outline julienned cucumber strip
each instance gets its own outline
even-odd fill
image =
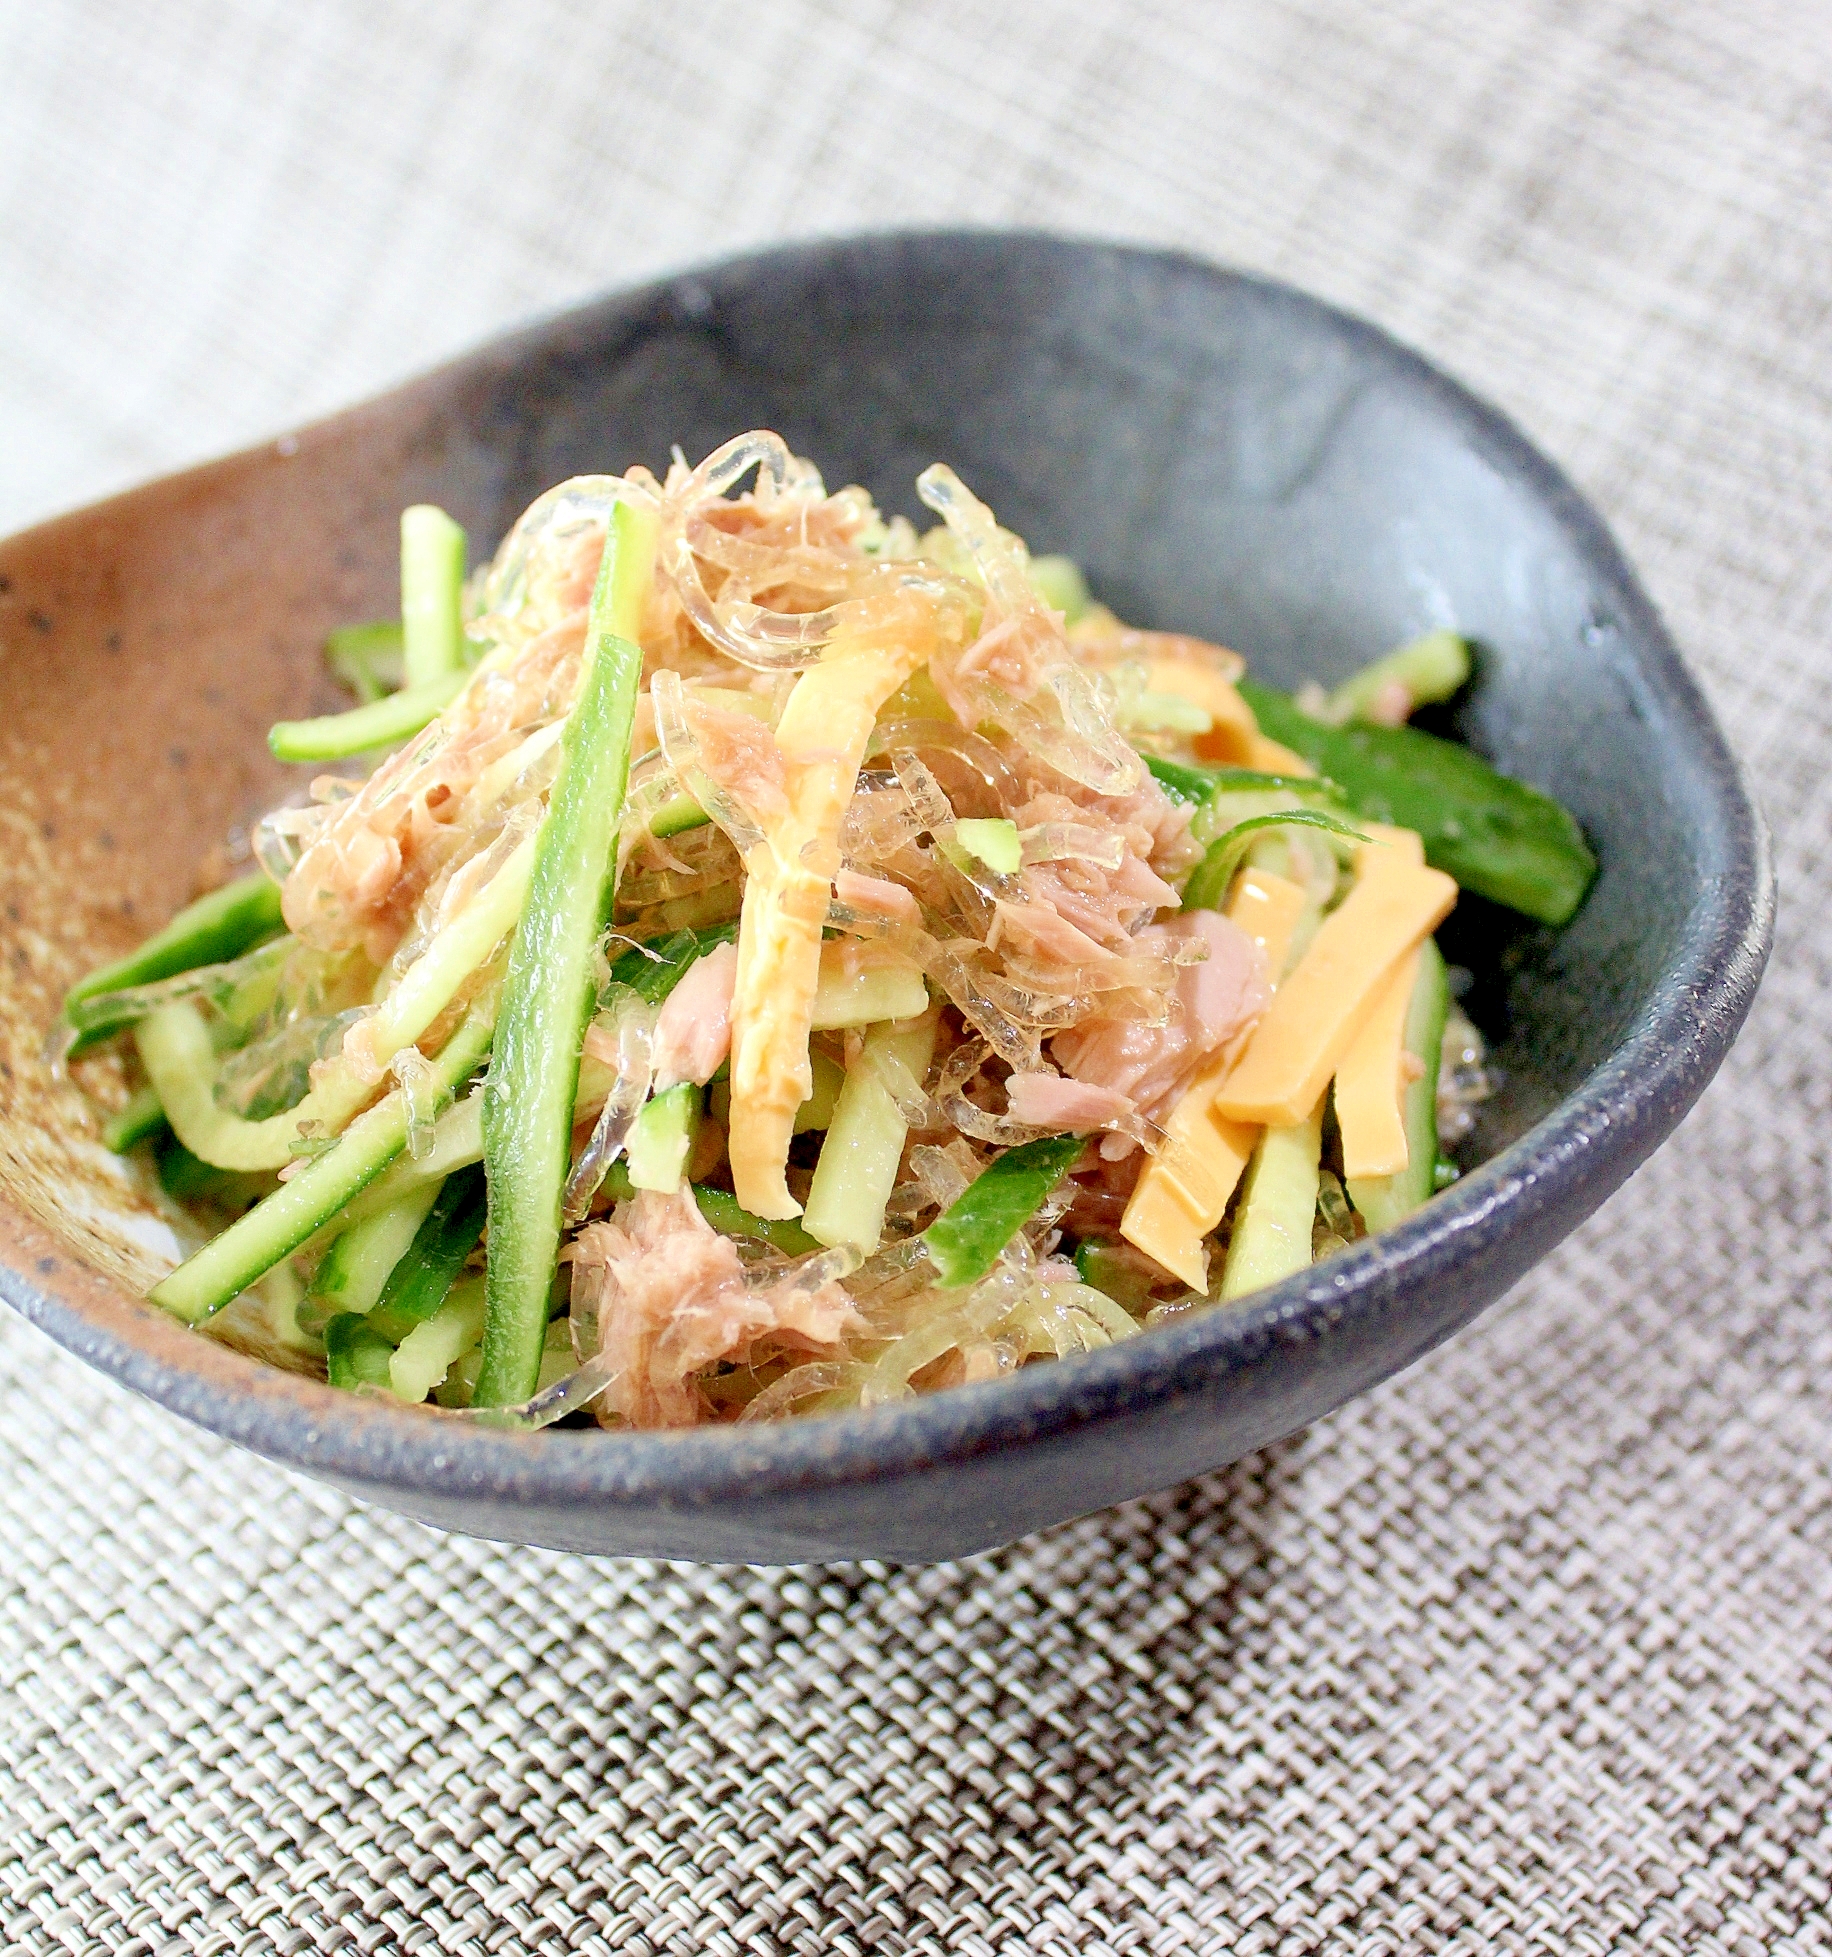
[[[1403,693],[1406,713],[1417,706],[1451,699],[1468,681],[1471,670],[1470,643],[1455,631],[1438,630],[1400,646],[1351,675],[1328,696],[1329,720],[1336,725],[1351,719],[1379,719],[1384,694],[1395,687]]]
[[[404,508],[401,518],[401,567],[404,670],[407,688],[417,689],[459,669],[463,663],[462,595],[466,548],[465,531],[442,510],[428,503]]]
[[[486,1211],[485,1177],[481,1167],[471,1167],[446,1179],[409,1247],[391,1271],[370,1316],[390,1337],[403,1338],[412,1325],[434,1316],[483,1235]]]
[[[611,964],[612,983],[629,987],[650,1004],[660,1004],[697,960],[721,944],[734,941],[738,932],[736,921],[708,928],[679,930],[661,939],[627,949]]]
[[[708,824],[710,818],[694,797],[685,791],[679,791],[656,811],[649,821],[649,834],[658,839],[665,839]]]
[[[1045,1137],[1005,1151],[930,1225],[923,1238],[940,1284],[951,1289],[971,1284],[991,1271],[1003,1249],[1079,1157],[1086,1143],[1081,1136]]]
[[[1321,1100],[1306,1121],[1290,1126],[1263,1130],[1238,1198],[1219,1293],[1225,1303],[1308,1268],[1312,1262],[1313,1227],[1319,1191],[1322,1106]]]
[[[167,1127],[164,1111],[156,1090],[148,1086],[137,1091],[126,1104],[105,1122],[102,1132],[103,1144],[115,1153],[125,1153],[142,1141],[155,1137]]]
[[[1419,1063],[1420,1072],[1407,1083],[1403,1113],[1408,1145],[1407,1169],[1394,1176],[1350,1179],[1347,1186],[1350,1200],[1373,1233],[1390,1227],[1421,1206],[1435,1191],[1438,1150],[1436,1103],[1443,1039],[1450,1001],[1445,964],[1433,938],[1424,941],[1404,1032],[1404,1045]]]
[[[360,1314],[342,1313],[331,1319],[325,1328],[324,1335],[329,1384],[347,1391],[363,1385],[386,1387],[390,1385],[390,1368],[395,1346]]]
[[[1332,785],[1318,777],[1287,776],[1240,768],[1182,763],[1149,753],[1140,755],[1148,770],[1174,802],[1201,807],[1217,794],[1250,791],[1282,791],[1306,794],[1314,798],[1342,800]]]
[[[806,1231],[798,1220],[765,1220],[744,1209],[731,1192],[693,1184],[687,1185],[705,1222],[719,1234],[767,1242],[787,1256],[800,1256],[820,1251],[824,1247]],[[620,1202],[630,1200],[636,1193],[626,1164],[620,1160],[607,1171],[601,1190]]]
[[[141,987],[209,965],[232,961],[266,938],[284,930],[279,887],[261,872],[223,886],[179,911],[167,925],[126,958],[91,972],[69,991],[63,1004],[67,1018],[71,1007],[96,995]],[[97,1024],[84,1027],[93,1038],[109,1029]]]
[[[847,1072],[831,1116],[804,1209],[803,1226],[810,1235],[829,1245],[852,1244],[868,1257],[880,1244],[888,1201],[894,1187],[908,1132],[908,1118],[880,1071],[888,1062],[920,1085],[933,1057],[938,1015],[932,1010],[913,1021],[877,1025],[868,1032],[853,1067]]]
[[[268,741],[271,752],[282,762],[301,763],[350,757],[402,741],[428,725],[460,692],[470,676],[462,671],[451,671],[426,682],[338,714],[311,719],[278,722],[269,730]]]
[[[397,1089],[352,1121],[333,1145],[162,1281],[150,1294],[151,1300],[185,1321],[196,1324],[214,1314],[331,1219],[405,1148],[408,1124],[404,1095]],[[431,1065],[434,1091],[450,1093],[467,1079],[490,1050],[493,1001],[473,1008]]]
[[[690,1185],[691,1192],[704,1220],[720,1234],[766,1241],[786,1255],[797,1256],[819,1251],[822,1245],[796,1219],[774,1220],[763,1219],[744,1209],[734,1194],[714,1188]]]
[[[652,509],[625,500],[614,507],[587,624],[586,667],[562,744],[560,769],[537,842],[533,871],[510,955],[490,1082],[483,1109],[483,1138],[489,1185],[486,1329],[474,1405],[513,1405],[531,1396],[536,1387],[561,1230],[561,1212],[582,1039],[594,1001],[593,953],[608,918],[641,664],[636,636],[652,570],[657,522]]]
[[[1182,900],[1182,909],[1223,908],[1232,879],[1250,850],[1256,835],[1270,828],[1295,826],[1315,828],[1344,839],[1365,843],[1369,838],[1349,824],[1323,811],[1296,809],[1252,817],[1234,825],[1209,845],[1204,857],[1187,880]]]
[[[402,625],[398,619],[371,622],[336,629],[329,634],[325,643],[325,661],[333,675],[355,694],[360,704],[368,704],[404,686],[404,650]]]
[[[1596,861],[1574,819],[1560,804],[1540,791],[1501,774],[1471,750],[1412,727],[1326,726],[1303,713],[1286,696],[1247,679],[1239,686],[1267,736],[1294,750],[1341,786],[1357,813],[1368,819],[1412,829],[1423,838],[1429,863],[1453,876],[1463,888],[1552,926],[1565,924],[1580,906],[1596,873]]]
[[[341,1313],[368,1314],[374,1307],[396,1266],[409,1250],[440,1190],[436,1183],[411,1193],[387,1208],[350,1224],[333,1242],[320,1261],[308,1291],[302,1319],[309,1331],[314,1320],[321,1325]]]
[[[661,1193],[674,1193],[685,1179],[685,1168],[699,1131],[702,1091],[696,1083],[684,1082],[655,1094],[643,1107],[629,1133],[625,1154],[632,1187]]]

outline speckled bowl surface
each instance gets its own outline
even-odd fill
[[[501,341],[346,415],[51,523],[0,546],[0,1291],[63,1346],[168,1408],[270,1458],[442,1527],[574,1549],[752,1561],[953,1557],[1210,1469],[1305,1424],[1419,1356],[1482,1310],[1605,1198],[1673,1128],[1714,1072],[1747,1011],[1771,940],[1773,891],[1763,826],[1697,689],[1599,519],[1507,422],[1377,331],[1293,291],[1169,255],[1025,235],[935,233],[781,248],[608,299]],[[436,499],[489,544],[538,491],[567,474],[697,454],[757,424],[912,515],[917,472],[944,457],[1037,549],[1071,552],[1122,616],[1232,643],[1270,680],[1330,679],[1419,630],[1451,623],[1478,639],[1482,663],[1458,730],[1503,767],[1551,789],[1579,814],[1603,865],[1589,904],[1562,936],[1522,930],[1467,900],[1448,931],[1506,1082],[1474,1140],[1488,1159],[1408,1224],[1258,1296],[1088,1357],[865,1415],[685,1435],[499,1434],[359,1399],[240,1357],[138,1302],[168,1239],[154,1207],[100,1142],[89,1104],[40,1057],[63,988],[88,965],[126,949],[192,894],[200,860],[289,786],[262,741],[271,720],[339,706],[318,654],[325,630],[392,607],[399,508]]]

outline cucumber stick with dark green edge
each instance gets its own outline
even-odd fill
[[[709,1186],[691,1184],[686,1185],[706,1223],[719,1234],[767,1242],[787,1256],[801,1256],[819,1252],[824,1246],[793,1219],[765,1220],[744,1209],[733,1193]],[[636,1192],[626,1163],[618,1160],[607,1172],[600,1190],[618,1201],[629,1201]]]
[[[73,1013],[72,1009],[103,994],[139,988],[206,966],[229,962],[284,930],[280,887],[263,873],[255,873],[220,887],[178,912],[169,923],[124,959],[92,971],[66,993],[64,1014],[90,1044],[136,1016],[129,1012],[111,1023],[106,1015]]]
[[[167,1128],[163,1107],[155,1090],[148,1085],[136,1091],[125,1105],[105,1121],[102,1133],[104,1145],[115,1153],[124,1153],[143,1141],[159,1137]]]
[[[1594,880],[1597,863],[1575,819],[1555,799],[1496,770],[1475,751],[1409,726],[1325,725],[1301,711],[1286,695],[1245,678],[1238,685],[1266,735],[1297,753],[1340,786],[1359,816],[1415,830],[1424,841],[1428,862],[1454,877],[1462,888],[1549,925],[1563,925],[1574,915]]]
[[[1004,1247],[1032,1215],[1084,1150],[1083,1136],[1046,1137],[1004,1151],[929,1227],[923,1238],[940,1285],[954,1289],[974,1282],[991,1271]]]
[[[473,1405],[517,1404],[535,1392],[561,1233],[561,1214],[582,1040],[594,1002],[593,954],[609,915],[641,665],[637,633],[653,567],[656,517],[648,507],[624,500],[614,507],[589,614],[584,672],[562,743],[560,767],[539,836],[530,883],[511,950],[482,1122],[489,1215],[483,1355]]]
[[[660,1004],[698,959],[725,943],[735,941],[738,927],[736,921],[711,927],[683,928],[660,939],[626,949],[611,965],[611,982],[629,987],[649,1004]]]
[[[392,1268],[370,1315],[377,1327],[397,1340],[416,1324],[431,1318],[445,1301],[446,1295],[480,1241],[486,1218],[485,1172],[475,1165],[447,1177],[406,1252]]]
[[[324,1331],[328,1380],[331,1385],[348,1391],[367,1385],[386,1389],[391,1383],[390,1372],[395,1346],[361,1314],[343,1313],[331,1319]]]
[[[188,1322],[199,1323],[220,1309],[323,1226],[406,1149],[408,1119],[404,1096],[398,1088],[354,1119],[332,1145],[205,1246],[152,1290],[150,1300]],[[475,1005],[432,1062],[431,1087],[437,1093],[451,1093],[473,1073],[490,1050],[493,1000]]]

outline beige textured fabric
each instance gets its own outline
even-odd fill
[[[0,1946],[24,1952],[514,1951],[1800,1953],[1832,1950],[1832,1203],[1828,739],[1832,737],[1832,13],[1821,3],[1187,4],[478,5],[469,0],[141,8],[0,4],[0,520],[26,517],[324,409],[537,308],[731,245],[873,221],[1018,221],[1158,239],[1294,278],[1389,324],[1509,409],[1602,503],[1707,681],[1775,819],[1784,889],[1779,956],[1746,1037],[1693,1121],[1593,1225],[1456,1344],[1312,1430],[1201,1484],[954,1568],[771,1573],[598,1563],[434,1537],[232,1455],[88,1375],[10,1318],[0,1329]]]

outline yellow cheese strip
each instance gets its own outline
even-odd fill
[[[1164,1146],[1144,1165],[1120,1225],[1121,1235],[1197,1291],[1206,1289],[1207,1275],[1203,1239],[1218,1225],[1258,1138],[1258,1127],[1215,1117],[1212,1104],[1231,1067],[1225,1059],[1208,1069],[1181,1096],[1168,1119]],[[1305,905],[1302,887],[1269,871],[1250,867],[1237,879],[1227,915],[1260,945],[1271,985],[1278,983],[1291,933]]]
[[[1280,989],[1214,1104],[1224,1117],[1274,1126],[1294,1126],[1304,1121],[1319,1100],[1392,967],[1440,923],[1456,902],[1457,886],[1451,878],[1414,860],[1417,838],[1401,841],[1404,832],[1383,831],[1356,852],[1356,880],[1345,901],[1324,920],[1306,952]]]
[[[1177,695],[1204,709],[1211,717],[1211,728],[1191,743],[1198,759],[1262,772],[1308,778],[1316,772],[1304,758],[1261,733],[1251,707],[1233,684],[1211,666],[1198,660],[1166,654],[1145,660],[1150,691]]]
[[[1256,731],[1240,757],[1239,765],[1266,773],[1302,778],[1312,776],[1316,771],[1306,759],[1287,747]]]
[[[1194,740],[1196,754],[1202,759],[1242,765],[1250,743],[1258,737],[1257,723],[1250,707],[1231,682],[1203,662],[1165,654],[1145,661],[1150,691],[1173,694],[1195,704],[1211,716],[1211,729]]]
[[[1406,1081],[1403,1073],[1405,1024],[1421,960],[1417,947],[1394,966],[1337,1070],[1334,1087],[1334,1105],[1341,1138],[1344,1173],[1349,1179],[1398,1175],[1408,1166],[1409,1146],[1403,1115]]]
[[[1293,933],[1308,901],[1303,887],[1287,878],[1262,868],[1248,867],[1236,878],[1226,915],[1258,945],[1264,959],[1268,985],[1275,990],[1282,977]]]
[[[796,1113],[812,1090],[808,1043],[832,880],[840,862],[839,833],[878,710],[928,656],[919,634],[903,633],[893,642],[866,641],[836,646],[795,682],[775,732],[784,760],[789,807],[749,859],[741,915],[733,1015],[729,1148],[735,1193],[742,1206],[768,1219],[787,1219],[801,1213],[786,1184],[785,1169]]]

